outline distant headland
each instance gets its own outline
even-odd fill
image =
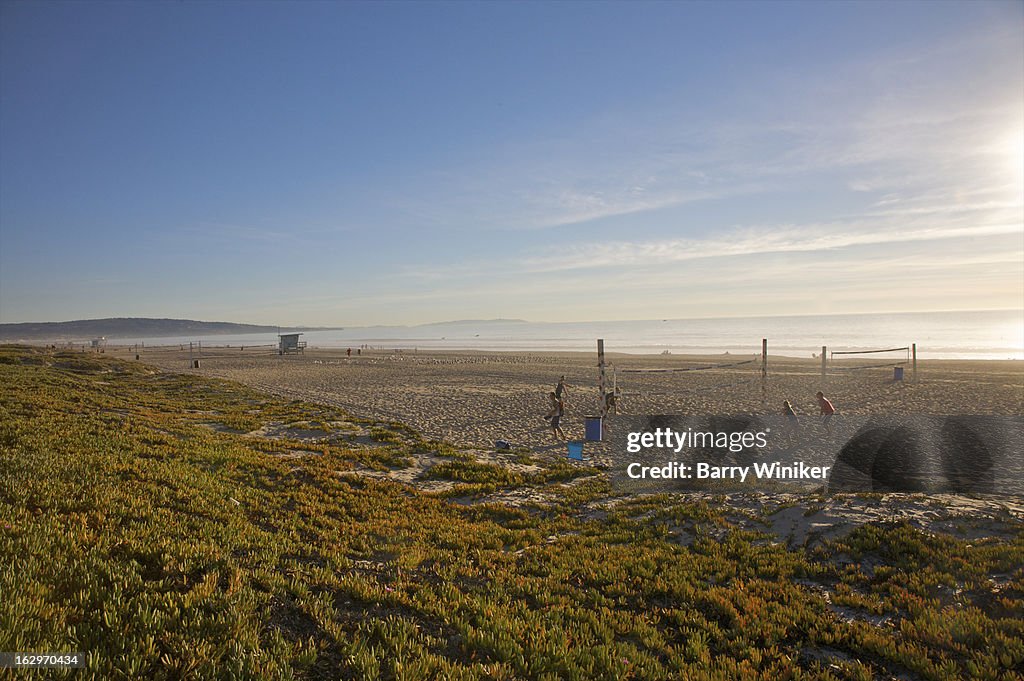
[[[194,335],[214,335],[268,333],[282,331],[326,330],[335,327],[309,327],[297,328],[222,322],[214,322],[178,319],[136,318],[106,318],[102,319],[78,320],[59,322],[36,322],[0,324],[0,340],[34,340],[105,337],[110,338],[137,338]]]

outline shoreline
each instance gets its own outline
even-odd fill
[[[570,359],[589,358],[596,359],[596,344],[593,350],[565,349],[514,349],[462,347],[435,348],[431,347],[413,347],[394,344],[394,347],[374,346],[363,350],[363,357],[378,357],[392,355],[427,356],[440,355],[464,355],[492,357],[564,357]],[[72,341],[64,339],[32,340],[0,339],[0,345],[25,346],[37,348],[55,346],[57,350],[91,353],[104,351],[129,354],[153,352],[159,353],[188,352],[188,342],[156,345],[108,340],[101,349],[91,348],[88,340],[76,339]],[[676,361],[722,361],[727,359],[760,358],[760,350],[746,352],[631,352],[605,349],[606,359]],[[1024,373],[1024,358],[958,357],[942,357],[928,356],[926,350],[917,359],[918,364],[940,365],[953,363],[1006,364],[1019,366]],[[198,357],[200,348],[203,353],[249,351],[255,354],[277,355],[276,344],[261,343],[257,344],[232,343],[226,344],[204,344],[194,346]],[[817,353],[813,356],[773,353],[769,344],[769,363],[780,361],[787,363],[804,362],[820,367],[820,358]],[[349,346],[307,346],[304,355],[319,354],[344,357]],[[360,358],[356,354],[357,345],[352,345],[352,360]],[[910,364],[894,360],[888,364]]]

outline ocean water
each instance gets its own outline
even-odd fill
[[[511,321],[469,321],[406,327],[365,327],[305,332],[301,338],[312,348],[355,348],[362,345],[390,349],[465,349],[509,351],[596,351],[596,339],[603,338],[607,352],[654,354],[717,354],[752,355],[760,353],[762,337],[768,339],[769,356],[809,357],[827,345],[829,352],[902,347],[916,343],[919,359],[1024,359],[1024,310],[921,313],[792,316],[710,319],[543,323]],[[173,345],[201,341],[204,346],[277,344],[276,334],[129,339],[110,339],[115,344]]]

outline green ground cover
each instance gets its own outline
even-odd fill
[[[231,382],[162,373],[136,363],[8,346],[0,353],[0,651],[85,652],[88,670],[36,673],[39,677],[107,679],[255,678],[727,679],[1018,678],[1024,664],[1024,532],[1011,541],[930,536],[903,524],[870,524],[814,549],[787,550],[764,535],[733,527],[722,507],[652,496],[599,507],[584,505],[608,494],[607,484],[589,470],[522,455],[541,472],[521,473],[479,461],[446,444],[422,440],[409,428],[356,419],[334,408],[268,397]],[[442,461],[423,478],[457,482],[460,495],[533,486],[561,494],[554,504],[521,507],[460,501],[356,474],[358,470],[400,468],[421,452],[432,452]],[[281,423],[303,425],[267,438],[244,434]],[[369,431],[373,446],[356,444],[352,432]],[[322,432],[323,438],[298,437],[299,430]],[[692,541],[680,542],[678,528],[686,528]]]

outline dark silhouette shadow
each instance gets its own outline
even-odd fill
[[[989,493],[994,491],[995,485],[992,444],[985,441],[993,436],[985,430],[984,417],[957,416],[953,417],[919,417],[905,419],[901,422],[874,420],[862,428],[844,445],[835,462],[828,487],[831,492],[928,492]]]
[[[957,416],[947,418],[942,427],[943,440],[951,443],[958,456],[944,458],[942,462],[944,475],[952,487],[958,491],[983,493],[993,491],[995,487],[995,464],[993,454],[982,439],[981,433],[992,431],[981,418]]]

